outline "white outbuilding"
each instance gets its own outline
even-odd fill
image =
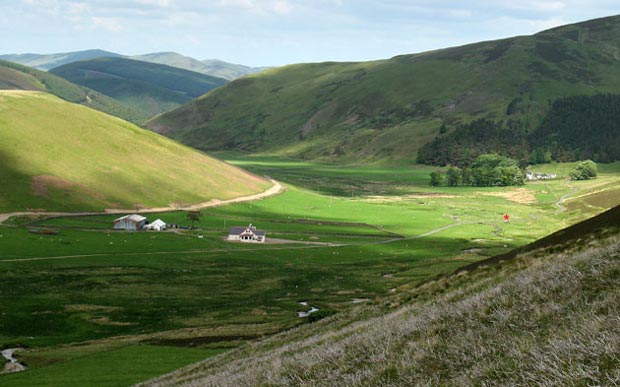
[[[166,223],[160,219],[158,219],[148,224],[144,225],[143,229],[146,230],[160,231],[164,231],[166,228]]]

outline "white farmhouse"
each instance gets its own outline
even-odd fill
[[[264,243],[266,236],[266,231],[259,230],[251,224],[246,227],[231,227],[229,231],[228,240],[231,240],[245,242]]]

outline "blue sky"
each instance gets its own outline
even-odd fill
[[[53,53],[98,48],[129,55],[165,51],[174,51],[200,59],[214,58],[253,66],[278,65],[303,62],[372,60],[480,41],[534,33],[551,27],[620,13],[620,5],[617,0],[584,1],[564,0],[484,0],[462,1],[432,0],[201,0],[0,0],[0,53]]]

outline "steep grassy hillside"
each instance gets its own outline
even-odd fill
[[[340,159],[358,161],[389,158],[414,161],[419,147],[435,137],[444,123],[448,132],[464,123],[483,117],[495,120],[518,120],[530,130],[538,125],[556,98],[582,94],[610,93],[620,91],[620,17],[615,16],[548,30],[534,35],[479,43],[418,54],[398,56],[388,60],[357,63],[322,63],[293,65],[269,70],[237,80],[178,109],[149,121],[148,127],[201,149],[241,149],[257,152],[269,152],[313,159]]]
[[[184,69],[216,77],[228,80],[233,80],[249,74],[256,73],[261,71],[265,68],[255,68],[242,65],[234,64],[215,59],[206,60],[202,61],[173,52],[160,52],[134,56],[130,57],[132,59],[161,64]]]
[[[271,185],[266,181],[121,120],[82,106],[69,103],[46,93],[22,91],[1,91],[0,96],[0,179],[0,212],[17,210],[36,209],[75,211],[86,210],[101,210],[107,208],[134,208],[138,206],[167,206],[173,203],[196,203],[215,198],[229,198],[259,192]]]
[[[511,386],[550,386],[615,385],[620,371],[620,329],[617,323],[620,289],[617,279],[620,268],[620,220],[620,208],[616,207],[596,218],[545,239],[511,259],[494,265],[484,265],[427,283],[414,289],[400,288],[392,300],[361,308],[271,338],[182,369],[140,386],[248,386],[252,385],[303,386],[397,386],[409,385],[456,386],[494,385]]]
[[[50,72],[72,82],[98,91],[117,100],[141,113],[141,118],[146,119],[165,111],[170,110],[211,90],[225,84],[226,80],[169,66],[122,58],[98,58],[92,60],[75,62],[52,69]]]
[[[70,102],[78,103],[106,113],[120,117],[133,122],[138,121],[140,113],[128,107],[124,106],[119,102],[96,91],[77,85],[57,76],[38,70],[15,63],[0,60],[0,90],[35,90],[48,92]]]
[[[97,49],[88,50],[64,53],[44,54],[36,54],[32,53],[22,54],[14,54],[0,55],[0,60],[5,60],[46,71],[59,66],[77,61],[88,60],[101,57],[119,57],[122,55],[111,52]]]

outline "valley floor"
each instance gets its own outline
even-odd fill
[[[225,155],[232,163],[283,182],[288,190],[272,197],[205,208],[197,229],[162,233],[149,232],[129,233],[109,230],[115,214],[39,219],[26,216],[11,218],[0,227],[0,348],[25,347],[15,355],[30,368],[24,373],[0,376],[2,386],[36,385],[53,387],[85,385],[78,375],[90,376],[101,386],[126,386],[233,348],[246,351],[247,345],[299,326],[312,327],[307,318],[298,318],[298,312],[319,308],[313,319],[354,314],[361,302],[363,308],[400,302],[412,288],[462,267],[528,243],[618,204],[620,185],[620,164],[601,165],[598,180],[568,183],[563,179],[533,182],[519,188],[429,187],[427,167],[339,167],[278,159]],[[229,227],[251,224],[268,231],[268,237],[289,240],[289,244],[267,245],[230,243],[222,239]],[[190,225],[183,210],[153,214],[169,223]],[[540,167],[565,176],[571,165],[558,164]],[[53,235],[32,233],[38,229],[54,229]],[[118,369],[118,376],[108,375],[103,369]],[[505,213],[512,215],[509,224],[502,220]]]

